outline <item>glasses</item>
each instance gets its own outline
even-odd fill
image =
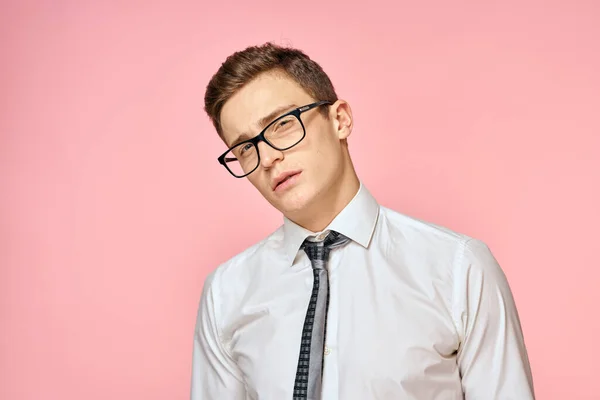
[[[250,174],[256,170],[260,164],[260,156],[258,148],[259,142],[263,141],[273,148],[280,151],[287,150],[295,146],[303,140],[306,134],[305,127],[300,117],[301,114],[314,108],[333,103],[329,101],[320,101],[297,108],[279,117],[273,121],[255,137],[237,144],[229,149],[218,158],[219,163],[223,165],[235,178],[242,178]]]

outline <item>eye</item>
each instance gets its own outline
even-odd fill
[[[246,143],[245,145],[241,146],[240,154],[242,155],[247,151],[251,150],[253,146],[251,143]]]
[[[295,118],[293,117],[285,117],[275,123],[272,129],[272,131],[280,133],[285,132],[295,125]]]

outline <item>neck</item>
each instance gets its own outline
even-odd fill
[[[312,205],[303,210],[301,214],[295,215],[286,216],[295,223],[312,232],[319,232],[325,229],[333,220],[348,204],[356,194],[360,186],[359,180],[352,166],[346,170],[333,186],[328,188],[326,192],[321,193]]]

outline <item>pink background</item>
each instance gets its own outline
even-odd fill
[[[594,1],[415,2],[371,1],[358,5],[351,1],[257,2],[170,2],[3,1],[0,12],[0,187],[0,398],[4,400],[70,399],[188,399],[193,329],[203,278],[217,265],[273,231],[282,220],[246,181],[232,179],[215,161],[224,148],[202,110],[204,86],[226,56],[233,51],[266,40],[302,47],[330,73],[340,96],[352,104],[356,123],[350,146],[360,177],[384,206],[464,232],[487,242],[506,272],[517,302],[530,355],[538,399],[599,399],[600,275],[598,257],[600,214],[600,6]]]

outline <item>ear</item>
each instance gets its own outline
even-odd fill
[[[335,129],[338,136],[340,140],[347,139],[350,135],[352,131],[353,125],[353,121],[352,112],[350,106],[346,101],[342,100],[337,100],[334,104],[330,106],[330,118],[334,123]]]

